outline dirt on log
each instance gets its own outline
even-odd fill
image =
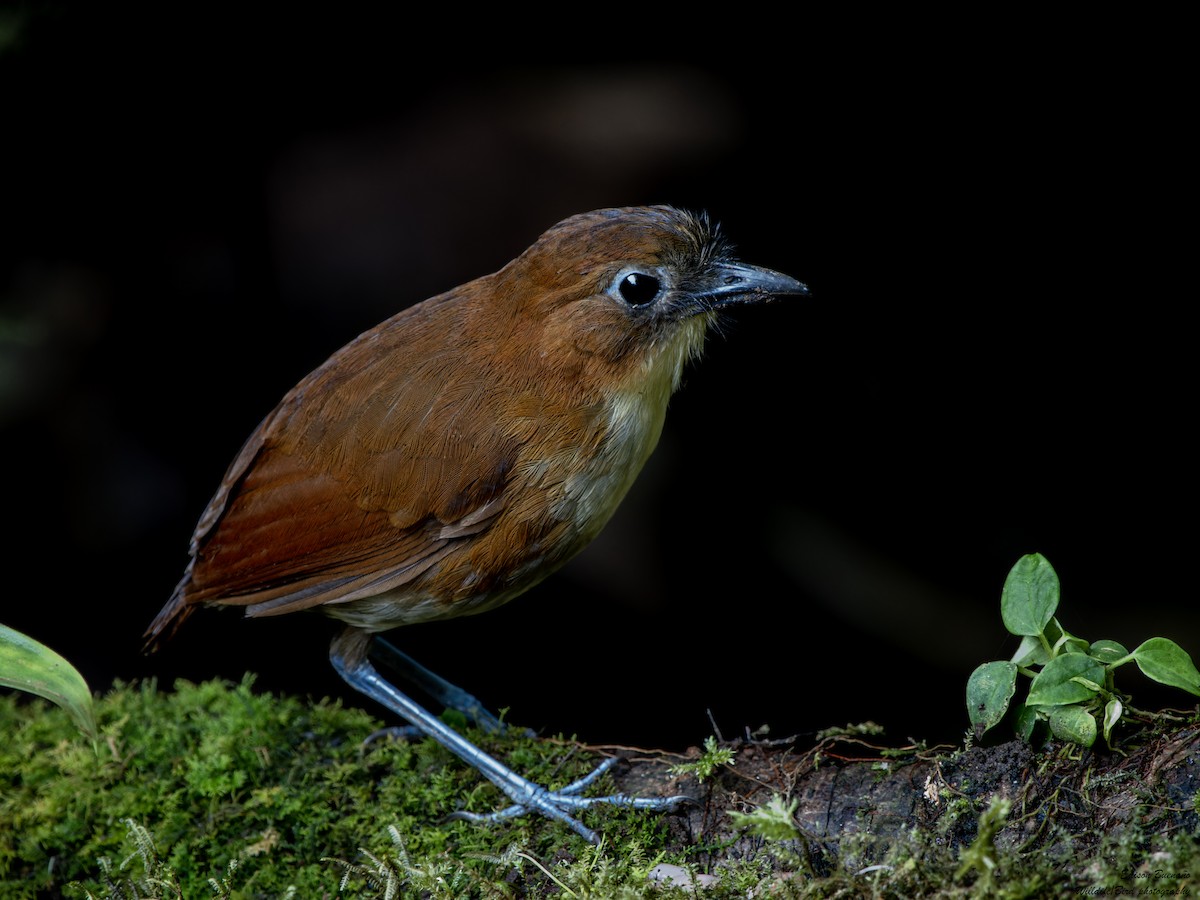
[[[743,740],[721,744],[735,753],[731,761],[701,783],[692,775],[672,774],[672,759],[633,756],[619,786],[639,795],[685,793],[695,800],[695,806],[669,820],[679,848],[710,848],[695,859],[698,873],[739,866],[774,872],[789,885],[799,871],[811,887],[812,879],[890,873],[905,865],[919,867],[930,883],[951,879],[977,889],[1001,872],[1025,885],[1011,896],[1053,896],[1065,891],[1082,895],[1200,896],[1200,728],[1193,715],[1187,725],[1175,716],[1171,730],[1141,732],[1116,751],[1051,742],[1036,751],[1019,740],[994,746],[887,748],[862,727],[821,736],[816,745],[803,751],[796,742]],[[796,833],[793,840],[772,840],[735,819],[736,813],[761,808],[780,797],[777,808],[788,810]],[[919,884],[910,880],[905,887],[865,891],[868,896],[903,896],[902,891],[922,892]]]

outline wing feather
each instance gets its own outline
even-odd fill
[[[198,525],[192,543],[193,561],[175,596],[151,629],[154,635],[194,603],[244,604],[252,616],[278,614],[328,603],[344,602],[417,582],[439,563],[488,529],[505,509],[505,488],[518,451],[513,437],[488,430],[496,417],[479,413],[498,401],[461,361],[461,352],[429,352],[429,343],[453,339],[454,314],[442,307],[436,331],[428,314],[444,297],[398,315],[345,347],[293,389],[243,446]]]

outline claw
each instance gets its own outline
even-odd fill
[[[600,804],[604,804],[663,812],[676,812],[688,805],[695,805],[694,799],[681,795],[665,798],[636,798],[622,793],[600,797],[582,797],[576,796],[595,782],[620,760],[614,757],[606,760],[585,776],[556,791],[540,789],[525,803],[518,803],[491,813],[454,812],[449,818],[480,823],[492,823],[534,811],[563,822],[592,843],[599,843],[599,835],[568,814],[567,810],[577,810]]]

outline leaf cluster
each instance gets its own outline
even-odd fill
[[[1131,651],[1112,639],[1089,642],[1066,631],[1055,616],[1060,601],[1060,582],[1054,569],[1041,554],[1029,554],[1018,561],[1010,571],[1002,591],[1001,612],[1006,630],[1022,639],[1011,660],[984,663],[971,674],[967,687],[967,707],[977,737],[1004,720],[1016,693],[1019,675],[1030,679],[1027,695],[1013,707],[1015,730],[1021,738],[1033,744],[1044,722],[1055,737],[1089,748],[1100,732],[1111,746],[1113,729],[1127,712],[1129,697],[1114,688],[1114,671],[1132,661],[1149,678],[1200,697],[1200,675],[1190,657],[1178,644],[1164,637],[1152,637]]]

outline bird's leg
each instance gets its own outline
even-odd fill
[[[593,844],[599,842],[598,834],[571,816],[570,812],[601,803],[660,811],[675,811],[692,802],[690,798],[679,796],[667,798],[635,798],[620,794],[597,798],[577,796],[616,763],[615,759],[608,759],[588,775],[557,791],[550,791],[526,779],[472,744],[381,677],[366,657],[371,636],[354,628],[347,628],[332,642],[330,656],[334,668],[349,685],[393,711],[485,776],[513,801],[513,806],[488,815],[459,812],[456,817],[476,821],[493,821],[533,811],[564,823]]]
[[[375,636],[370,645],[369,654],[373,660],[402,679],[405,683],[422,691],[443,707],[460,712],[478,727],[489,733],[504,733],[506,726],[475,697],[426,668],[382,637]],[[386,736],[406,740],[424,736],[424,732],[414,726],[394,726],[380,730],[368,736],[364,744]]]

